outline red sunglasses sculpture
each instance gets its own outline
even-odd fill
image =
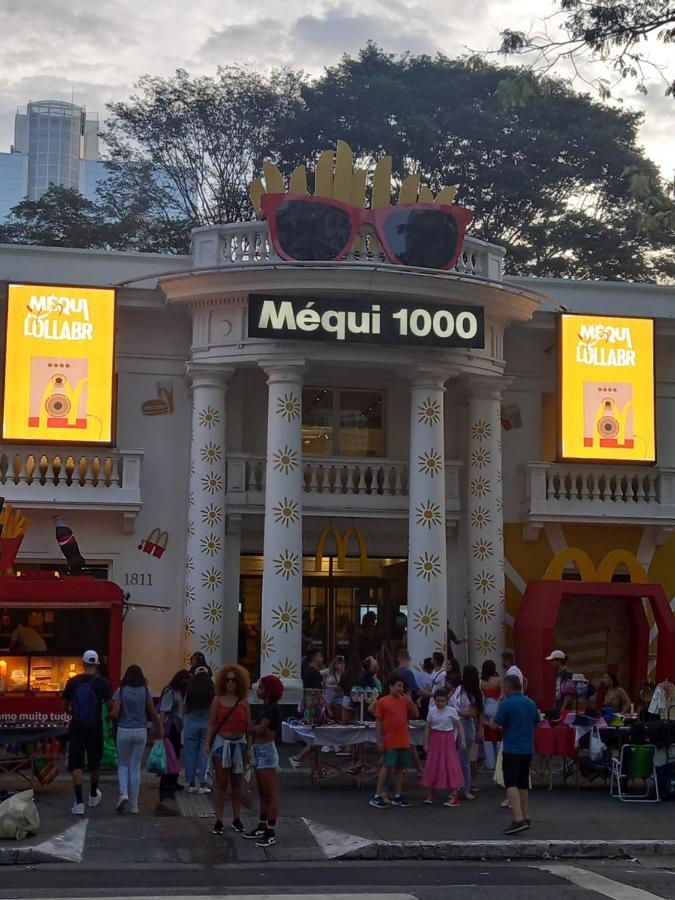
[[[283,178],[275,165],[265,163],[265,186],[260,178],[251,185],[251,199],[260,217],[267,220],[272,244],[277,255],[285,261],[333,261],[345,258],[350,251],[363,246],[363,234],[369,231],[375,234],[386,257],[394,264],[449,271],[455,265],[461,252],[466,230],[472,219],[471,211],[452,204],[455,188],[444,188],[435,199],[429,188],[420,184],[419,176],[409,176],[401,185],[397,205],[391,205],[391,157],[385,157],[378,162],[374,173],[371,204],[376,208],[366,208],[366,173],[353,170],[353,155],[349,146],[339,140],[336,153],[326,150],[317,163],[315,176],[316,190],[314,195],[307,194],[305,167],[300,166],[291,175],[289,192],[284,192]],[[363,196],[363,204],[358,205],[352,201]]]

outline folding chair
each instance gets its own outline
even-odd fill
[[[651,744],[645,744],[635,745],[625,744],[621,749],[620,757],[612,760],[610,795],[616,797],[625,802],[658,802],[660,798],[655,766],[655,746]],[[644,793],[638,794],[628,791],[628,784],[637,779],[641,779],[644,783]],[[650,798],[652,783],[655,791],[655,797]]]

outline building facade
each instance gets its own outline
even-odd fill
[[[61,564],[51,516],[59,512],[74,531],[89,567],[117,582],[130,595],[123,640],[124,663],[139,662],[157,691],[193,650],[202,650],[213,665],[238,659],[255,674],[275,671],[291,688],[299,685],[303,654],[319,646],[326,656],[377,653],[388,661],[407,643],[416,666],[435,650],[447,651],[448,629],[467,643],[453,646],[456,656],[479,664],[513,645],[514,625],[527,587],[560,566],[559,578],[576,577],[581,550],[597,569],[612,551],[623,551],[609,577],[620,582],[636,560],[646,577],[675,597],[675,352],[675,288],[658,286],[503,278],[503,249],[468,238],[453,270],[434,272],[363,257],[355,250],[336,263],[286,262],[273,252],[265,221],[197,229],[192,254],[184,257],[10,246],[0,247],[3,278],[11,282],[117,287],[115,438],[111,447],[4,443],[0,448],[0,494],[32,517],[16,566],[24,571]],[[557,328],[562,309],[575,313],[649,317],[655,322],[657,462],[650,466],[559,462],[556,441],[559,392]],[[591,603],[572,599],[560,613],[556,636],[582,672],[596,678],[611,662],[623,667],[631,637],[626,610],[599,597]],[[423,333],[431,321],[447,336],[452,308],[453,328],[472,334],[461,314],[480,313],[485,333],[480,347],[381,340],[374,325],[389,316]],[[5,373],[5,391],[12,391],[12,372]]]

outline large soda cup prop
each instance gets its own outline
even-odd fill
[[[147,538],[143,539],[137,548],[145,553],[157,558],[161,558],[167,548],[168,540],[168,533],[157,528],[150,532]]]

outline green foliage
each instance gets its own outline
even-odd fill
[[[0,229],[0,242],[83,248],[104,248],[110,245],[112,234],[111,228],[97,205],[86,199],[75,190],[67,187],[53,185],[36,201],[24,200],[12,209],[9,219]]]

